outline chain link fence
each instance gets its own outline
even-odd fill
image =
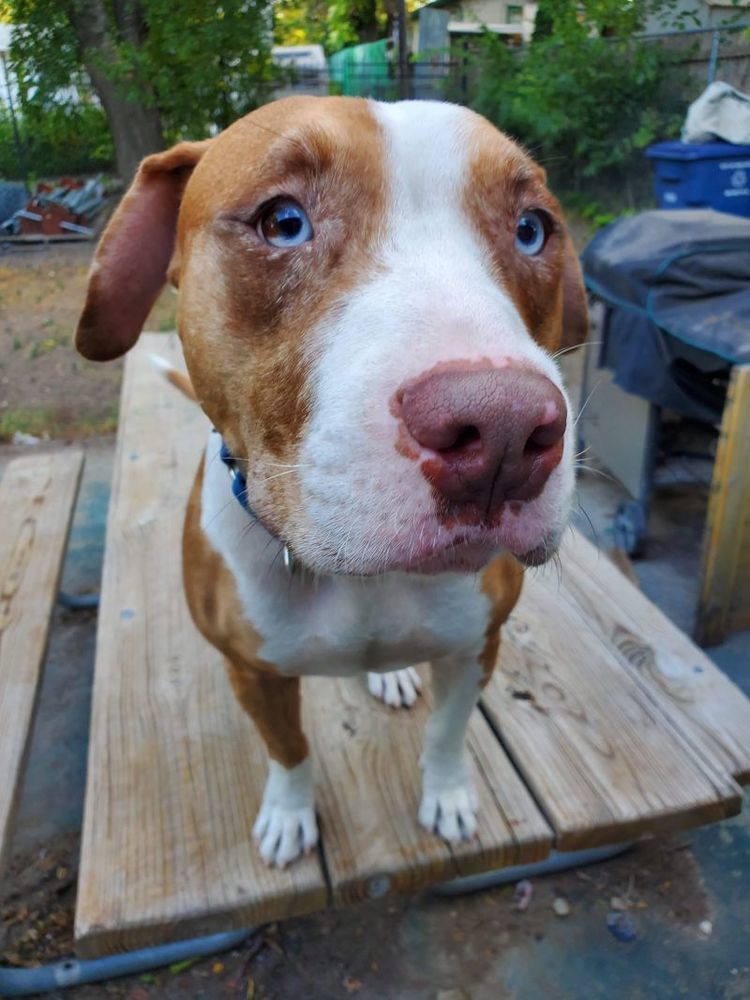
[[[400,79],[395,47],[383,43],[384,59],[348,64],[333,60],[327,69],[280,71],[280,78],[268,88],[268,99],[297,94],[339,94],[393,101],[405,96],[411,99],[447,100],[471,105],[480,63],[475,57],[477,40],[475,36],[457,43],[449,52],[411,59],[405,81]],[[697,97],[708,82],[718,78],[745,92],[750,91],[750,25],[749,21],[732,25],[644,35],[637,40],[643,45],[658,45],[671,54],[677,67],[684,67],[684,105]],[[23,116],[18,107],[13,108],[13,88],[6,63],[0,70],[0,132],[4,153],[0,160],[0,177],[17,178],[28,172],[38,174],[43,168],[34,161],[34,137],[25,136]],[[80,163],[61,166],[60,170],[80,170],[86,159],[86,150],[78,150]],[[513,51],[516,58],[523,59],[523,48]]]

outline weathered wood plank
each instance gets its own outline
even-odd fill
[[[577,606],[543,574],[528,577],[521,600],[507,627],[499,666],[484,696],[485,705],[504,743],[556,833],[556,846],[563,851],[632,839],[644,833],[708,823],[739,811],[742,793],[726,771],[717,770],[703,760],[629,672],[609,645],[586,623],[589,605]],[[644,599],[603,556],[601,561],[620,586]],[[569,558],[562,553],[562,579],[567,578]],[[598,599],[608,605],[611,595]],[[649,634],[643,626],[639,635]]]
[[[201,411],[168,385],[147,359],[147,352],[158,353],[182,368],[177,338],[146,334],[126,363],[102,588],[76,926],[77,947],[82,955],[101,954],[307,912],[325,905],[327,890],[317,856],[310,856],[284,873],[266,868],[251,840],[251,827],[261,799],[265,774],[265,752],[250,723],[235,702],[218,655],[194,629],[184,598],[181,571],[181,534],[186,498],[209,427]]]
[[[265,752],[231,693],[217,654],[196,634],[184,602],[179,554],[184,503],[208,426],[203,415],[151,370],[145,353],[159,353],[181,366],[177,339],[148,334],[127,361],[104,573],[76,929],[81,952],[95,954],[305,912],[326,904],[326,884],[318,858],[310,857],[283,873],[266,869],[249,837],[265,779]],[[578,579],[590,571],[585,566],[559,599],[545,577],[532,578],[504,644],[498,674],[487,692],[487,704],[507,750],[551,821],[562,849],[622,839],[649,830],[718,819],[739,808],[739,790],[728,776],[730,756],[694,750],[681,723],[679,698],[673,721],[611,633],[591,611],[592,591]],[[477,715],[471,723],[470,752],[477,772],[482,810],[480,839],[455,851],[420,830],[416,818],[419,789],[418,761],[426,703],[410,715],[379,707],[356,681],[315,679],[303,686],[307,728],[313,744],[324,856],[337,903],[545,856],[551,831],[483,717]],[[634,589],[605,561],[592,576],[615,574],[617,593],[602,602],[620,604],[622,588]],[[644,623],[659,613],[641,596],[629,612]],[[684,638],[670,634],[666,647],[684,656]]]
[[[420,758],[423,731],[430,704],[429,690],[407,714],[375,703],[360,681],[316,678],[305,687],[305,712],[318,775],[317,793],[326,863],[335,902],[341,905],[393,891],[413,891],[432,883],[503,866],[542,860],[549,852],[552,836],[549,827],[479,711],[471,719],[468,744],[480,805],[478,837],[472,842],[452,847],[420,828],[417,817],[421,786]]]
[[[52,613],[84,457],[77,448],[18,458],[9,464],[0,483],[0,775],[0,871],[7,856],[12,833],[13,820],[30,739]]]
[[[720,643],[731,630],[750,622],[750,566],[747,559],[750,554],[750,393],[750,364],[733,367],[724,410],[713,475],[703,547],[703,568],[695,631],[698,641],[706,645]]]
[[[558,588],[556,576],[547,574],[539,579],[539,585],[554,594],[557,600],[576,604],[581,618],[581,628],[588,628],[598,635],[624,668],[676,729],[685,735],[696,753],[717,771],[730,774],[742,784],[750,782],[750,701],[695,643],[637,589],[623,581],[604,556],[578,532],[565,539],[561,550],[562,578]]]

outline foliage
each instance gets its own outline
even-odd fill
[[[377,40],[388,37],[397,18],[398,0],[318,0],[276,0],[273,6],[274,18],[274,41],[278,45],[322,44],[330,55],[348,46]],[[423,0],[406,0],[405,8],[408,14],[423,5]]]
[[[535,43],[554,34],[559,38],[583,33],[588,34],[592,32],[607,37],[617,36],[622,38],[644,30],[650,16],[657,16],[664,30],[679,30],[700,25],[697,8],[685,7],[684,0],[603,0],[586,0],[578,5],[565,0],[539,0],[535,23],[534,38]]]
[[[349,0],[331,0],[328,18],[328,47],[332,52],[348,46],[362,42],[374,41],[383,37],[387,32],[393,11],[386,8],[381,0]]]
[[[585,178],[613,177],[641,154],[645,145],[675,132],[686,103],[675,83],[671,57],[660,45],[634,40],[631,33],[640,26],[635,3],[624,6],[614,0],[588,0],[588,20],[576,17],[575,6],[561,0],[552,0],[553,33],[536,39],[523,53],[509,50],[500,39],[488,33],[483,39],[472,106],[522,142],[544,163],[557,185],[578,189]],[[603,37],[597,32],[607,24],[615,27],[618,37]]]
[[[328,0],[277,0],[273,7],[274,25],[274,42],[279,45],[289,46],[315,44],[325,45],[327,41],[328,27],[327,21],[329,8]]]
[[[387,35],[395,15],[395,0],[316,0],[279,0],[274,5],[274,41],[282,45],[322,44],[330,54],[350,45],[379,39]]]
[[[112,142],[104,113],[99,106],[89,104],[77,105],[54,105],[41,111],[31,106],[18,122],[22,149],[20,158],[15,142],[10,115],[0,106],[0,177],[11,179],[22,178],[24,164],[38,177],[52,177],[67,173],[90,173],[111,169],[113,162]]]
[[[266,99],[272,74],[268,34],[269,23],[267,0],[225,0],[218,6],[199,0],[124,0],[73,0],[64,5],[55,0],[9,0],[17,30],[13,35],[12,62],[21,85],[24,104],[44,108],[65,99],[65,92],[84,64],[94,62],[116,86],[124,99],[158,109],[167,139],[187,135],[198,138],[224,126]],[[75,30],[76,18],[92,20],[99,16],[105,21],[107,48],[84,51]]]

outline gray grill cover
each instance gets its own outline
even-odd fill
[[[619,220],[597,233],[581,256],[587,288],[611,307],[600,362],[614,371],[615,381],[628,391],[697,419],[715,420],[720,413],[730,364],[750,362],[750,219],[706,210],[651,211]]]

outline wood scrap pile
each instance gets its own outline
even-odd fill
[[[4,221],[0,222],[0,231],[11,237],[75,237],[93,238],[94,232],[91,223],[104,206],[105,194],[100,178],[93,178],[85,181],[68,177],[64,177],[55,183],[39,182],[35,192],[24,205],[16,210]]]

